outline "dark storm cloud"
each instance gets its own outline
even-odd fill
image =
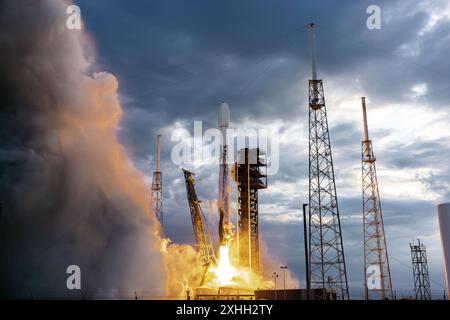
[[[253,2],[220,4],[212,1],[191,3],[165,2],[135,2],[131,5],[118,2],[103,4],[81,3],[88,25],[97,40],[101,58],[98,62],[119,76],[122,94],[133,99],[126,105],[130,111],[125,114],[124,127],[133,127],[123,137],[129,145],[138,146],[133,149],[137,156],[144,157],[147,141],[141,138],[153,134],[148,128],[156,128],[178,118],[187,120],[216,118],[216,106],[224,99],[231,103],[233,119],[246,116],[259,119],[277,116],[285,119],[306,117],[306,91],[303,85],[309,74],[307,42],[305,23],[313,19],[318,22],[319,74],[339,75],[344,78],[363,77],[362,88],[372,94],[375,100],[397,99],[405,95],[418,80],[410,75],[413,65],[421,73],[422,56],[407,60],[394,54],[401,44],[410,42],[423,26],[426,17],[423,12],[399,16],[379,31],[369,31],[365,26],[365,1],[339,3],[325,2],[319,6],[313,3],[297,2]],[[380,2],[382,10],[398,10],[399,2]],[[413,12],[414,5],[405,2],[404,9],[407,13]],[[156,113],[159,117],[150,117]]]
[[[292,113],[298,113],[298,107],[305,90],[299,90],[297,100],[289,99],[287,84],[306,79],[309,69],[305,62],[308,56],[305,24],[321,10],[332,18],[325,21],[327,26],[335,25],[340,12],[345,12],[349,5],[316,7],[312,4],[302,4],[292,1],[279,3],[258,1],[221,3],[205,1],[194,3],[166,2],[148,6],[142,2],[136,2],[132,5],[115,2],[104,5],[103,11],[80,2],[97,41],[99,51],[106,60],[100,61],[121,78],[121,91],[135,99],[131,106],[159,111],[163,119],[176,117],[191,118],[201,116],[205,118],[215,117],[215,106],[223,100],[231,102],[234,118],[251,115],[256,112],[266,117],[283,112],[287,117]]]
[[[332,135],[332,140],[331,142],[335,145],[339,145],[339,149],[355,148],[355,144],[359,150],[360,146],[359,139],[349,139],[349,137],[361,137],[361,128],[354,123],[350,122],[342,122],[330,128],[330,135]]]
[[[437,165],[439,164],[450,156],[450,152],[447,148],[447,143],[442,141],[416,141],[413,143],[408,143],[403,145],[399,145],[398,149],[394,150],[387,150],[383,152],[386,159],[389,159],[389,163],[394,167],[399,168],[419,168],[428,165]]]
[[[394,55],[401,45],[415,40],[418,31],[424,26],[427,17],[424,12],[413,12],[414,5],[406,1],[402,11],[396,12],[396,18],[386,23],[383,29],[375,32],[367,29],[365,25],[367,3],[363,1],[323,2],[319,5],[312,2],[285,1],[279,2],[267,1],[225,2],[203,1],[192,3],[170,1],[151,3],[136,1],[132,5],[119,2],[92,5],[80,1],[90,26],[98,41],[103,63],[120,76],[122,90],[135,98],[134,106],[161,111],[170,118],[180,116],[179,111],[190,110],[190,118],[199,113],[209,118],[215,114],[208,110],[224,99],[239,107],[232,111],[236,117],[258,112],[265,117],[271,117],[275,108],[286,117],[292,114],[298,115],[297,105],[285,95],[290,83],[306,80],[309,75],[307,41],[305,24],[314,19],[319,25],[318,34],[319,74],[362,76],[363,70],[367,78],[363,86],[372,92],[385,90],[385,96],[398,98],[400,93],[410,89],[410,75],[414,67],[419,69],[428,63],[423,57],[424,53],[411,61]],[[400,1],[380,2],[381,8],[388,12],[395,9]],[[304,89],[299,87],[298,101],[304,101]],[[382,81],[382,74],[390,76]],[[361,75],[354,69],[360,67]]]

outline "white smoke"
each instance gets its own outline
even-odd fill
[[[122,111],[117,95],[118,83],[113,75],[105,73],[89,74],[90,64],[84,55],[90,44],[87,36],[80,31],[66,29],[67,2],[59,0],[21,1],[0,1],[0,200],[3,208],[0,222],[0,297],[58,297],[82,295],[66,289],[67,265],[80,265],[82,290],[84,297],[132,297],[136,291],[139,297],[162,297],[164,293],[164,268],[159,249],[160,241],[156,235],[156,221],[149,211],[149,194],[141,174],[134,169],[116,138],[115,131]]]

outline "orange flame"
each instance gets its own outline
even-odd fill
[[[204,286],[217,289],[226,287],[231,288],[231,287],[244,289],[255,290],[259,288],[267,288],[273,285],[270,281],[264,280],[262,276],[254,272],[248,268],[233,265],[230,256],[230,244],[219,247],[219,260],[216,266],[211,267],[209,271],[210,276]]]
[[[212,270],[217,277],[217,281],[220,286],[225,286],[233,284],[232,279],[238,275],[238,271],[230,262],[229,245],[222,245],[219,250],[219,261],[217,267]]]

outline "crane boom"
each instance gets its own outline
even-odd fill
[[[186,183],[187,194],[191,216],[195,240],[197,249],[201,256],[204,266],[208,266],[212,263],[216,262],[214,251],[207,221],[203,213],[202,209],[200,205],[200,201],[197,196],[195,189],[195,183],[194,176],[195,174],[183,168],[183,171]]]

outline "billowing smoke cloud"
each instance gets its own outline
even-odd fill
[[[80,291],[74,292],[66,289],[66,266],[74,264],[80,266],[82,291],[85,297],[133,297],[135,290],[140,297],[164,297],[164,266],[160,252],[160,241],[155,234],[156,222],[149,211],[149,195],[141,174],[134,169],[116,138],[115,131],[121,116],[121,109],[117,94],[118,82],[110,73],[90,73],[91,66],[85,56],[87,40],[82,31],[66,29],[67,3],[61,0],[19,1],[0,1],[0,178],[0,200],[3,208],[0,223],[0,297],[60,297],[81,295]]]

